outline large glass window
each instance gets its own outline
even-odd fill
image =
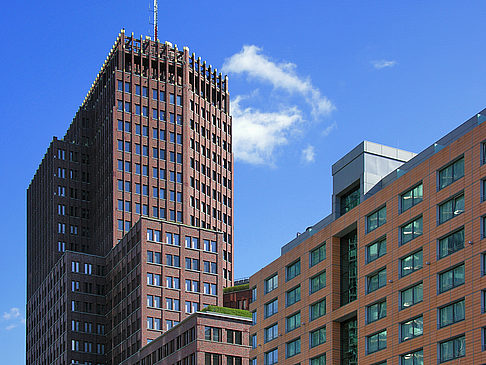
[[[444,362],[465,356],[465,337],[464,335],[439,343],[439,350],[440,356],[439,358],[440,362]]]
[[[447,256],[464,248],[464,227],[458,231],[452,233],[443,238],[438,240],[439,255],[438,253],[439,259]]]
[[[382,331],[377,333],[366,337],[367,349],[367,353],[369,354],[385,349],[387,345],[387,332],[388,331],[384,330]]]
[[[300,284],[299,286],[292,289],[286,292],[286,305],[289,306],[294,304],[299,301],[300,301],[301,297],[301,289]]]
[[[439,294],[449,290],[461,285],[465,283],[464,263],[462,265],[455,267],[444,272],[438,275],[439,287]]]
[[[372,274],[367,277],[367,293],[370,293],[386,285],[386,268],[384,268]]]
[[[278,287],[278,274],[275,274],[269,278],[265,280],[264,285],[265,289],[265,293],[268,293],[272,291]]]
[[[310,320],[311,321],[323,316],[326,314],[326,300],[325,298],[309,306]]]
[[[386,254],[386,238],[384,238],[380,240],[371,244],[366,247],[366,253],[367,263],[371,262],[382,256]]]
[[[310,332],[310,347],[312,348],[317,346],[326,342],[326,326],[320,328]]]
[[[438,224],[441,224],[447,221],[464,212],[464,194],[454,197],[443,203],[438,207]]]
[[[386,299],[384,300],[367,306],[366,319],[366,323],[371,323],[380,319],[386,317],[387,311],[387,306]]]
[[[286,279],[287,281],[292,279],[300,274],[301,270],[300,261],[300,259],[291,264],[286,267]]]
[[[465,303],[464,299],[456,302],[440,308],[438,310],[439,326],[441,328],[465,319]]]
[[[438,190],[442,189],[447,186],[451,184],[464,176],[464,158],[460,158],[460,159],[456,161],[444,168],[438,171]]]
[[[325,242],[316,248],[309,252],[309,259],[310,267],[311,267],[326,259],[326,244]]]
[[[277,298],[272,301],[264,305],[265,318],[267,318],[273,315],[278,312],[278,298]]]
[[[401,212],[403,212],[409,209],[423,200],[423,185],[421,182],[420,184],[404,193],[400,196],[400,208]]]
[[[323,271],[310,279],[310,294],[314,293],[323,288],[326,286],[326,271]]]
[[[299,327],[300,327],[301,321],[301,317],[300,312],[297,312],[290,316],[286,317],[286,331],[289,332]]]
[[[264,364],[267,365],[272,365],[278,363],[278,348],[276,348],[274,349],[269,351],[264,354]]]
[[[301,351],[301,342],[300,338],[298,338],[296,339],[291,341],[287,343],[286,344],[286,357],[288,358],[296,355],[300,353]]]
[[[401,309],[405,309],[414,305],[422,301],[423,299],[423,283],[420,283],[415,285],[400,292],[400,305]]]
[[[343,215],[356,206],[360,203],[360,189],[361,188],[357,187],[356,188],[347,193],[343,194],[340,198],[340,215]]]
[[[264,329],[264,341],[267,342],[268,342],[278,337],[278,323],[276,323],[271,326]]]
[[[326,355],[324,354],[310,359],[309,365],[326,365]]]
[[[386,223],[386,205],[378,210],[371,214],[367,216],[366,223],[367,221],[367,232],[370,232],[374,230],[380,226]]]
[[[422,235],[423,231],[423,219],[424,218],[420,217],[408,223],[400,228],[400,232],[401,244],[404,244],[421,235]]]
[[[405,257],[400,260],[400,267],[401,271],[400,273],[401,277],[403,277],[409,274],[422,268],[423,262],[423,252],[424,251],[420,250]]]
[[[415,318],[401,323],[400,326],[400,337],[401,341],[405,341],[419,336],[423,334],[423,316],[420,316]]]
[[[423,357],[423,351],[422,349],[410,353],[404,354],[400,356],[400,365],[422,365],[424,364]]]

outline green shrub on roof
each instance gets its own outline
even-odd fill
[[[248,284],[243,284],[231,287],[227,287],[223,289],[223,292],[226,293],[235,292],[244,290],[248,290],[249,288],[249,284],[247,283]]]
[[[202,312],[212,312],[230,315],[238,316],[248,318],[252,318],[252,313],[246,310],[238,309],[237,309],[210,305],[203,309],[202,308]]]

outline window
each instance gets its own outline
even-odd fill
[[[325,242],[316,248],[309,252],[309,259],[310,267],[311,267],[326,259],[326,244]]]
[[[323,271],[310,279],[310,286],[309,284],[310,290],[310,294],[314,293],[323,288],[326,286],[326,271]]]
[[[438,279],[439,285],[438,284],[439,294],[444,292],[452,289],[465,283],[465,279],[464,268],[464,263],[462,265],[455,267],[444,272],[438,275]]]
[[[367,227],[367,232],[370,232],[374,230],[382,225],[386,223],[386,205],[378,210],[371,214],[367,216],[366,221]]]
[[[312,321],[325,315],[326,313],[326,300],[325,298],[315,303],[310,305],[309,308],[310,321]]]
[[[420,316],[415,318],[401,323],[400,326],[400,339],[402,342],[419,336],[423,334],[423,316]]]
[[[300,259],[291,264],[286,267],[286,279],[287,281],[292,279],[300,274],[301,271],[300,266]]]
[[[300,285],[286,292],[286,305],[289,306],[293,305],[294,304],[299,301],[300,301],[301,297],[301,290]]]
[[[252,325],[258,324],[257,323],[257,312],[256,310],[252,312]]]
[[[438,190],[442,189],[456,181],[464,176],[464,157],[461,158],[442,169],[438,173]]]
[[[252,304],[255,300],[256,302],[257,296],[257,288],[256,286],[251,289],[251,302]]]
[[[278,348],[276,348],[272,350],[265,353],[264,356],[264,365],[272,365],[278,363]]]
[[[386,268],[384,268],[368,276],[366,281],[367,283],[367,293],[370,293],[386,285]]]
[[[401,277],[403,277],[409,274],[422,268],[423,260],[423,252],[424,251],[420,250],[405,257],[400,260],[400,273]]]
[[[326,342],[326,327],[324,326],[314,331],[310,332],[310,347],[312,348],[317,346]]]
[[[366,311],[366,323],[371,323],[376,321],[382,318],[386,317],[387,311],[387,306],[386,299],[379,302],[367,306]]]
[[[422,365],[424,364],[423,357],[423,350],[418,350],[413,352],[401,355],[400,358],[400,365]]]
[[[324,354],[310,359],[309,364],[310,365],[326,365],[326,355]]]
[[[464,335],[452,339],[439,343],[439,361],[444,362],[465,356],[465,337]]]
[[[422,201],[423,197],[423,185],[421,182],[420,184],[413,188],[407,191],[400,196],[400,212],[403,212],[409,209]]]
[[[266,318],[267,318],[273,315],[278,312],[278,298],[277,298],[272,301],[264,305],[265,317]]]
[[[384,330],[382,331],[377,333],[366,337],[367,350],[367,354],[369,354],[385,349],[387,345],[387,332],[388,331]]]
[[[402,245],[423,234],[423,219],[421,215],[420,217],[408,223],[400,228],[400,233],[401,243]]]
[[[300,312],[298,312],[290,316],[286,317],[286,331],[289,332],[299,327],[300,327],[301,321],[301,317]]]
[[[464,194],[454,197],[438,206],[438,224],[441,224],[447,221],[464,212]]]
[[[458,231],[452,233],[448,235],[443,238],[439,239],[438,244],[438,255],[439,259],[443,258],[464,248],[464,227]]]
[[[265,293],[268,293],[272,291],[278,287],[278,274],[274,274],[273,276],[265,280]]]
[[[422,301],[423,299],[423,283],[419,283],[400,292],[400,307],[401,309],[405,309],[414,305]]]
[[[340,215],[343,215],[356,206],[360,203],[360,190],[359,186],[352,190],[347,193],[343,194],[340,198]]]
[[[438,309],[438,314],[439,328],[441,328],[460,321],[465,319],[465,300],[463,299],[456,302],[445,306]]]
[[[220,328],[205,326],[205,340],[217,342],[221,342],[222,341],[221,330]]]
[[[366,255],[367,263],[369,263],[373,261],[386,254],[386,238],[383,238],[378,241],[371,244],[366,247]]]
[[[287,343],[286,344],[286,357],[288,358],[296,355],[300,353],[301,351],[301,342],[300,338],[298,338],[296,339],[291,341]]]
[[[257,336],[258,335],[254,334],[252,335],[251,336],[251,340],[250,338],[251,343],[251,347],[254,349],[256,349],[257,345]]]
[[[267,342],[268,342],[278,337],[278,323],[276,323],[271,326],[264,329],[264,341]]]

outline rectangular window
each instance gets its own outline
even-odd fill
[[[400,227],[400,231],[401,245],[402,245],[423,234],[423,219],[421,215],[420,217],[404,225],[404,226]]]
[[[325,315],[326,313],[326,300],[325,298],[315,303],[310,305],[309,308],[310,321],[312,321]]]
[[[442,169],[438,173],[438,190],[442,189],[456,181],[464,176],[464,156],[456,161]]]
[[[367,263],[369,263],[373,261],[386,254],[386,238],[384,238],[371,244],[366,247],[366,255]]]
[[[264,284],[265,288],[265,294],[270,292],[277,288],[278,286],[278,274],[276,274],[271,277],[265,280]]]
[[[312,348],[317,346],[326,342],[326,326],[324,326],[314,331],[310,332],[310,347]]]
[[[301,317],[300,312],[298,312],[290,316],[286,317],[286,332],[289,332],[299,327],[300,327],[301,321]]]
[[[400,339],[402,342],[422,335],[423,333],[423,316],[420,316],[415,318],[401,323],[400,326]]]
[[[309,287],[310,291],[310,294],[314,293],[323,288],[326,286],[326,271],[324,271],[309,279],[310,283]]]
[[[400,260],[400,273],[401,277],[403,277],[409,274],[422,268],[423,262],[423,252],[424,251],[420,250],[405,257]]]
[[[294,304],[299,301],[300,301],[301,297],[301,289],[300,284],[299,286],[292,289],[286,292],[286,305],[289,306],[293,305]]]
[[[276,348],[274,349],[269,351],[264,354],[264,365],[270,365],[277,364],[278,362],[278,348]]]
[[[465,356],[465,336],[464,335],[439,343],[439,361],[444,362],[448,361]]]
[[[386,205],[378,210],[371,214],[366,217],[366,224],[367,232],[370,232],[374,230],[382,225],[386,223]]]
[[[413,188],[407,191],[400,196],[400,210],[402,213],[419,203],[423,200],[423,185],[421,182],[420,184]]]
[[[301,270],[300,265],[300,259],[291,264],[286,267],[286,279],[287,281],[292,279],[300,274]]]
[[[278,337],[278,323],[276,323],[271,326],[264,329],[264,339],[265,343],[270,341]]]
[[[387,346],[387,332],[388,331],[384,330],[380,332],[366,337],[367,353],[368,354],[369,354],[385,349]]]
[[[439,294],[445,292],[463,284],[465,281],[464,264],[462,264],[446,271],[438,275],[438,284]]]
[[[343,215],[356,206],[360,203],[360,190],[359,186],[344,194],[340,197],[340,215]]]
[[[265,318],[267,318],[277,313],[278,311],[278,298],[276,298],[276,299],[264,305],[264,308]]]
[[[310,365],[326,365],[326,354],[324,354],[310,359],[309,364]]]
[[[385,300],[372,304],[366,307],[366,323],[371,323],[376,321],[382,318],[386,317],[387,311],[387,307],[386,298]]]
[[[441,224],[453,218],[458,215],[462,214],[464,211],[464,194],[454,197],[443,203],[438,206],[438,224]]]
[[[423,299],[423,283],[419,283],[400,292],[400,307],[401,309],[405,309],[410,307],[422,301]]]
[[[367,285],[367,293],[370,293],[377,290],[382,287],[386,285],[386,268],[384,268],[368,276],[366,281]]]
[[[400,365],[422,365],[424,364],[423,355],[423,351],[422,349],[410,353],[404,354],[400,356]]]
[[[309,259],[310,267],[311,267],[326,259],[326,244],[325,242],[316,248],[309,252]]]
[[[438,314],[439,328],[441,328],[457,322],[461,321],[465,319],[465,300],[463,299],[456,302],[445,306],[438,309]]]
[[[438,240],[438,255],[439,259],[443,258],[464,248],[464,227],[458,231],[452,233]]]
[[[287,358],[292,357],[300,353],[301,351],[301,342],[300,338],[298,338],[296,339],[291,341],[287,343],[286,344],[286,356]]]

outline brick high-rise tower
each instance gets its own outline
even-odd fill
[[[174,45],[126,35],[122,30],[90,90],[63,139],[54,138],[28,190],[27,364],[121,363],[143,345],[194,311],[207,304],[222,305],[222,288],[233,284],[233,188],[232,122],[229,112],[228,79],[186,49],[180,50]]]

